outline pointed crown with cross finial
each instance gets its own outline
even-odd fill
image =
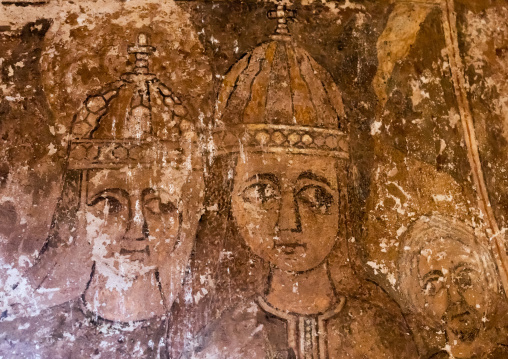
[[[296,11],[291,9],[287,8],[287,6],[282,4],[278,4],[276,9],[268,11],[267,16],[270,19],[277,19],[277,26],[275,32],[271,37],[272,39],[285,40],[290,40],[290,34],[289,29],[287,24],[289,20],[296,18]]]
[[[214,143],[217,155],[242,151],[271,152],[289,151],[295,153],[308,153],[345,159],[349,158],[347,127],[341,94],[330,74],[309,55],[307,51],[296,45],[290,34],[287,22],[296,17],[296,11],[289,9],[284,5],[278,3],[277,8],[268,12],[268,18],[277,20],[277,26],[269,41],[260,45],[237,61],[224,77],[217,101],[214,122]]]
[[[180,144],[183,134],[194,129],[188,118],[188,112],[178,97],[149,70],[149,58],[156,50],[149,42],[148,35],[140,33],[135,44],[128,46],[128,53],[134,55],[135,63],[132,71],[124,73],[118,81],[108,84],[96,93],[88,97],[75,116],[72,127],[69,154],[69,169],[116,168],[131,165],[149,164],[155,161],[173,160],[181,154]]]

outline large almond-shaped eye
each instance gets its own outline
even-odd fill
[[[334,198],[332,194],[328,190],[321,186],[317,185],[309,185],[302,187],[298,192],[296,196],[298,200],[302,202],[316,212],[323,214],[330,214],[330,208],[334,202]]]
[[[453,283],[463,290],[471,288],[473,283],[472,274],[473,270],[469,269],[466,268],[455,274],[453,278]]]
[[[175,212],[177,208],[176,207],[173,203],[169,201],[166,203],[162,203],[160,197],[151,197],[145,201],[144,205],[147,210],[153,214],[169,214]]]
[[[107,214],[116,214],[120,213],[123,209],[123,205],[120,200],[110,195],[104,194],[95,198],[89,205],[98,211],[102,212],[107,211]]]
[[[440,276],[432,276],[426,280],[423,286],[423,290],[425,295],[430,296],[435,296],[444,286],[444,277]]]
[[[251,185],[244,190],[242,194],[242,197],[244,201],[249,203],[262,205],[263,206],[269,206],[277,202],[280,198],[278,189],[269,183],[258,182]]]

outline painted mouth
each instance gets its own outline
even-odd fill
[[[451,316],[451,320],[457,320],[462,321],[460,322],[466,321],[470,314],[470,312],[468,311],[467,311],[454,315]]]
[[[450,316],[449,325],[457,331],[463,334],[467,334],[468,335],[474,332],[478,329],[479,324],[480,324],[475,313],[468,310]]]
[[[292,243],[275,243],[274,248],[283,253],[287,255],[294,254],[300,247],[304,252],[307,248],[307,246],[305,243],[303,244],[294,242]]]
[[[131,250],[123,248],[120,249],[120,255],[123,255],[130,256],[131,259],[139,259],[140,255],[139,254],[143,255],[140,257],[144,257],[145,254],[148,255],[150,254],[149,246],[148,245],[144,248],[139,250]]]
[[[476,320],[474,315],[468,311],[451,316],[451,321],[449,321],[449,329],[462,341],[466,342],[470,342],[476,339],[480,331],[480,327],[481,323],[477,320]]]

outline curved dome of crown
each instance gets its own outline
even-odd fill
[[[72,133],[74,138],[83,139],[106,139],[111,140],[134,139],[141,140],[152,137],[162,140],[178,141],[182,131],[182,125],[187,122],[187,111],[179,99],[173,94],[169,88],[152,75],[136,75],[145,78],[133,81],[128,77],[107,85],[103,89],[87,98],[75,117]]]
[[[215,117],[215,128],[218,129],[241,124],[268,124],[316,127],[325,129],[346,130],[344,111],[341,94],[329,73],[320,65],[303,49],[295,45],[293,41],[275,40],[260,45],[251,52],[243,56],[226,74],[219,94]]]
[[[74,117],[69,144],[69,169],[116,168],[128,165],[163,163],[169,160],[183,161],[185,156],[183,147],[187,147],[196,140],[195,128],[189,120],[187,110],[171,90],[158,79],[155,74],[150,73],[148,67],[148,57],[156,50],[148,43],[146,35],[140,33],[136,44],[129,46],[128,53],[135,54],[136,60],[133,71],[124,73],[119,80],[107,85],[93,95],[88,96]]]

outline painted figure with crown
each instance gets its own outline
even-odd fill
[[[262,289],[249,297],[234,296],[233,289],[224,285],[220,294],[234,304],[198,333],[194,342],[188,344],[183,356],[190,358],[285,358],[314,359],[337,358],[410,358],[418,357],[412,338],[402,318],[395,318],[374,304],[350,297],[336,289],[330,276],[328,260],[333,248],[346,238],[347,206],[348,129],[340,93],[330,74],[304,50],[296,45],[288,31],[287,20],[296,14],[280,4],[277,9],[269,12],[268,17],[277,19],[278,25],[271,41],[262,44],[241,58],[225,75],[217,102],[213,137],[214,157],[212,169],[216,190],[208,189],[213,195],[225,197],[217,200],[219,210],[227,211],[228,226],[222,258],[232,257],[226,272],[233,277],[238,274],[238,267],[261,261],[269,267],[262,281]],[[235,282],[240,287],[248,287],[250,279],[260,271],[252,269],[243,279]],[[241,250],[249,252],[252,257],[241,257]],[[235,283],[234,277],[226,285]]]
[[[128,358],[132,357],[155,358],[166,357],[167,349],[165,344],[168,321],[167,315],[180,289],[191,251],[201,210],[203,184],[200,152],[197,146],[195,128],[180,100],[148,68],[149,56],[155,51],[146,34],[140,34],[136,44],[129,47],[128,52],[136,57],[133,70],[89,97],[75,116],[70,136],[68,159],[61,199],[54,215],[51,232],[37,262],[29,271],[37,301],[37,309],[43,309],[37,317],[20,318],[4,325],[13,325],[12,337],[3,339],[0,350],[18,357],[31,357],[35,352],[46,358],[68,357],[77,358]],[[20,326],[25,328],[21,337],[16,337]]]

